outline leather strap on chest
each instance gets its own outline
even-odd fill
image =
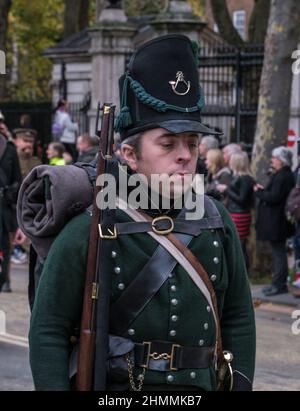
[[[168,278],[174,268],[177,264],[176,260],[160,243],[154,253],[140,272],[125,290],[116,302],[112,306],[110,310],[110,333],[118,335],[122,335],[128,330],[129,326],[149,303]],[[194,237],[192,235],[176,234],[176,235],[186,247]],[[181,217],[186,213],[183,209],[178,216]]]
[[[156,239],[165,250],[158,248],[154,254],[152,263],[155,268],[155,259],[160,255],[158,254],[167,252],[164,258],[168,258],[168,265],[162,267],[156,263],[156,272],[154,276],[150,275],[147,269],[143,270],[136,278],[127,290],[112,307],[110,321],[111,332],[118,334],[123,334],[127,330],[129,325],[150,301],[166,280],[170,272],[178,261],[182,265],[205,296],[212,309],[215,321],[217,334],[217,340],[216,349],[218,352],[218,357],[221,358],[222,350],[222,346],[221,335],[216,296],[213,287],[205,270],[200,262],[186,246],[190,240],[184,235],[181,239],[178,234],[169,234],[165,237],[159,236],[152,232],[148,233]],[[137,221],[147,221],[151,222],[152,219],[148,215],[139,213],[135,210],[126,209],[129,216]],[[209,214],[220,217],[218,210],[211,200],[208,199],[210,206]],[[142,288],[143,296],[139,299],[137,298]],[[181,241],[186,241],[186,245]],[[146,280],[150,284],[145,284]]]

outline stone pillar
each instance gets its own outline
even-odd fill
[[[197,16],[193,12],[190,4],[186,1],[174,0],[170,0],[167,10],[159,14],[158,14],[157,18],[150,23],[155,30],[158,35],[161,35],[173,33],[179,33],[183,34],[187,36],[192,40],[199,41],[200,34],[203,29],[207,24],[207,23],[203,21]]]
[[[90,51],[92,64],[91,101],[91,110],[89,111],[90,125],[90,132],[94,134],[95,128],[96,109],[98,102],[102,103],[114,103],[119,111],[119,98],[118,79],[124,72],[127,58],[133,51],[133,37],[136,33],[136,28],[128,22],[124,12],[121,8],[114,8],[110,3],[109,8],[104,9],[100,15],[96,25],[89,30],[91,38],[91,46]]]

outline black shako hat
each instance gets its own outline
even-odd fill
[[[201,124],[200,112],[205,103],[203,92],[199,83],[199,75],[197,66],[198,58],[198,45],[191,42],[188,37],[178,34],[171,34],[158,37],[142,45],[133,55],[128,64],[126,72],[119,80],[120,94],[120,112],[116,119],[115,130],[120,133],[122,142],[128,137],[150,129],[161,127],[173,133],[193,132],[207,134],[222,134]]]

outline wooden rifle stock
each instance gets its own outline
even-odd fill
[[[99,250],[101,250],[101,239],[99,235],[98,226],[102,219],[101,212],[96,203],[96,199],[100,189],[96,183],[94,193],[92,218],[89,242],[85,286],[79,343],[78,364],[76,382],[76,390],[81,391],[92,391],[95,353],[96,333],[96,315],[98,292],[97,265],[100,261]],[[106,162],[112,152],[113,134],[112,127],[115,107],[110,104],[104,104],[103,109],[97,164],[97,177],[106,172]],[[97,123],[100,110],[100,105],[98,105],[97,116]],[[97,135],[99,130],[96,130]]]

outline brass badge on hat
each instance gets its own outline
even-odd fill
[[[182,71],[178,71],[176,74],[176,81],[169,81],[169,83],[172,87],[173,92],[178,95],[185,95],[189,92],[190,88],[190,81],[186,81],[184,78],[184,75]],[[177,91],[176,89],[179,83],[183,82],[187,88],[186,91],[182,92]]]

